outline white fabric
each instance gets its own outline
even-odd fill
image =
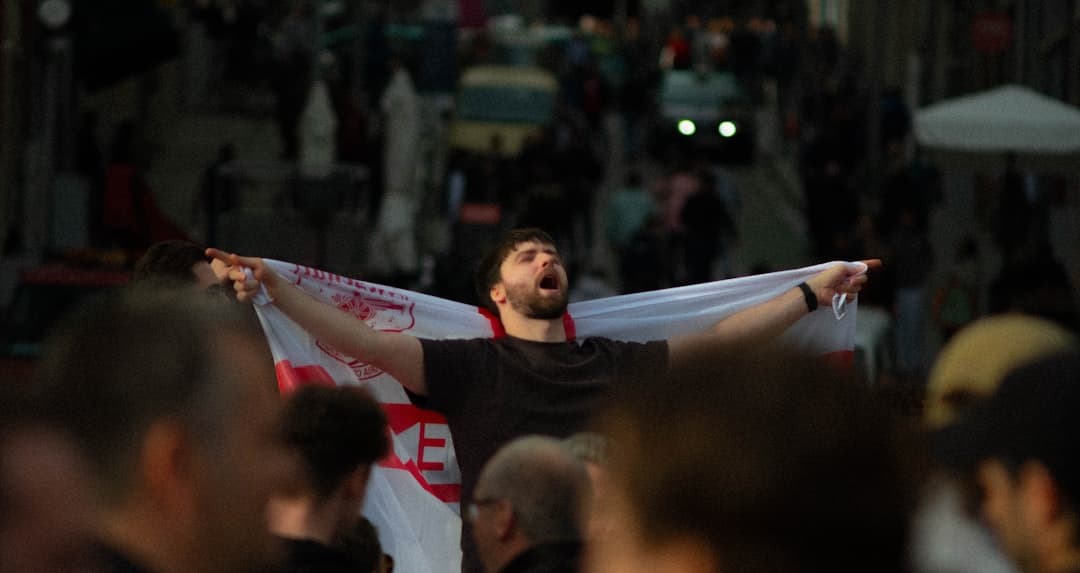
[[[960,151],[979,152],[1054,154],[1070,153],[1080,151],[1080,110],[1022,86],[1008,85],[986,91],[940,102],[917,111],[915,115],[914,130],[917,141],[924,146]]]
[[[420,573],[460,571],[458,504],[460,477],[447,425],[441,416],[412,407],[402,387],[386,374],[334,351],[308,335],[263,297],[256,301],[256,310],[270,343],[282,387],[306,383],[330,383],[366,386],[384,406],[393,434],[393,455],[374,471],[363,513],[377,526],[385,550],[394,556],[398,570]],[[705,329],[727,315],[775,297],[830,265],[825,265],[671,289],[580,302],[568,306],[578,337],[599,336],[636,341],[664,339]],[[308,293],[355,315],[377,330],[406,332],[424,338],[465,338],[494,336],[492,323],[474,307],[418,293],[371,284],[288,263],[268,260],[269,267]],[[836,320],[833,308],[824,307],[800,320],[782,336],[791,346],[817,354],[847,353],[853,349],[857,304],[849,301],[844,319]],[[864,270],[862,263],[848,263]]]

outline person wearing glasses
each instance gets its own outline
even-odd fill
[[[542,573],[575,572],[580,570],[581,541],[580,511],[590,490],[589,478],[584,465],[557,440],[540,436],[526,436],[512,441],[499,450],[483,468],[473,499],[466,507],[465,516],[472,524],[472,532],[478,556],[486,573]]]

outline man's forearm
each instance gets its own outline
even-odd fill
[[[371,355],[376,332],[361,320],[331,305],[318,300],[290,284],[282,282],[271,293],[275,306],[317,339],[332,346],[337,350],[362,361],[370,361],[375,357]]]
[[[809,312],[802,290],[794,287],[767,301],[740,311],[721,320],[710,329],[710,335],[718,342],[738,342],[743,343],[766,342],[779,336],[788,328]]]

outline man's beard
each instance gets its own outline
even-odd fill
[[[551,297],[542,295],[533,288],[525,286],[508,289],[508,299],[513,309],[527,318],[548,320],[561,318],[566,310],[568,302],[568,295],[567,291],[561,291],[559,296]]]

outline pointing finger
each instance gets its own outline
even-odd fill
[[[243,257],[232,253],[228,253],[215,248],[209,248],[205,251],[206,255],[222,261],[231,266],[241,266],[258,270],[262,265],[261,259],[254,257]]]

